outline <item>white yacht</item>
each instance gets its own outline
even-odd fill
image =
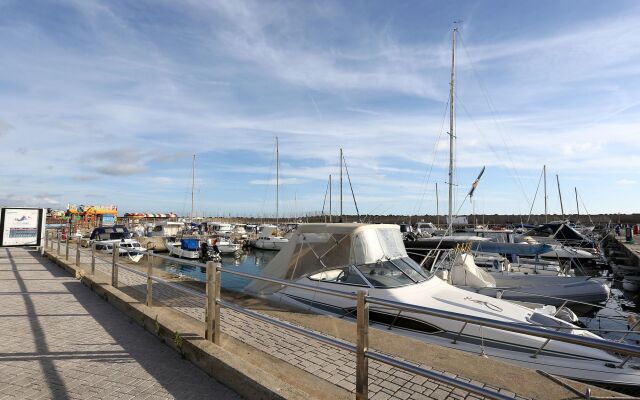
[[[605,340],[594,334],[552,316],[504,300],[469,292],[450,285],[437,277],[426,273],[407,254],[397,225],[326,224],[301,224],[284,247],[263,270],[263,276],[289,280],[322,288],[350,292],[367,289],[369,296],[435,309],[557,331],[598,340]],[[370,320],[373,327],[388,329],[432,343],[494,358],[501,361],[584,381],[636,386],[640,386],[640,365],[635,358],[623,363],[622,358],[612,353],[584,346],[469,324],[444,318],[409,312],[403,312],[370,304]],[[245,290],[298,308],[345,317],[353,317],[356,306],[354,300],[254,280]]]
[[[217,247],[218,251],[221,255],[232,255],[240,251],[241,247],[240,244],[234,243],[227,239],[221,238],[211,238],[207,240],[208,245],[213,247]]]
[[[274,250],[278,251],[282,249],[290,240],[279,235],[277,226],[273,225],[261,225],[259,229],[257,237],[253,242],[252,240],[252,245],[256,248],[264,250]]]

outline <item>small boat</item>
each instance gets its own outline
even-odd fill
[[[209,246],[211,246],[215,249],[217,248],[218,253],[222,255],[230,255],[234,254],[240,250],[241,248],[240,244],[234,243],[226,239],[217,238],[215,239],[208,239],[207,241]]]
[[[135,239],[123,239],[117,240],[106,240],[94,241],[96,251],[108,254],[113,254],[113,249],[117,242],[119,248],[119,257],[128,257],[131,261],[136,262],[141,260],[147,250]]]
[[[168,251],[172,255],[180,258],[193,259],[200,259],[201,255],[200,250],[200,240],[193,238],[184,238],[180,240],[179,244],[171,244],[168,242],[166,242]]]
[[[623,277],[622,284],[624,290],[627,291],[632,292],[636,292],[640,290],[640,275],[627,275]]]
[[[288,243],[288,239],[278,235],[278,227],[274,225],[262,225],[259,230],[258,236],[252,243],[253,247],[264,250],[274,250],[279,251]]]

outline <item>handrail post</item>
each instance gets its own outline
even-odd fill
[[[118,244],[117,242],[113,244],[112,253],[112,277],[111,281],[113,287],[117,287],[118,285],[118,268],[117,263],[119,255],[119,242]]]
[[[69,259],[69,245],[70,231],[68,231],[66,235],[65,244],[65,260],[68,261]]]
[[[153,306],[152,293],[153,288],[152,273],[152,262],[153,250],[148,250],[147,257],[147,274],[146,297],[146,304],[149,308]]]
[[[358,291],[357,296],[357,332],[356,355],[356,400],[364,400],[368,399],[368,359],[365,352],[368,351],[368,339],[369,317],[369,303],[366,301],[367,291]]]
[[[57,255],[60,256],[61,254],[61,234],[60,230],[57,230]]]
[[[76,267],[79,267],[80,265],[80,255],[81,257],[80,250],[80,240],[79,238],[75,238],[77,239],[76,248],[75,263]]]
[[[95,275],[95,257],[96,245],[95,243],[91,243],[91,274],[94,275]]]
[[[206,265],[206,269],[207,283],[206,287],[207,301],[205,312],[205,318],[206,324],[205,335],[206,339],[220,345],[220,327],[219,306],[218,302],[220,295],[220,272],[217,267],[217,263],[209,260]]]
[[[45,245],[41,246],[42,250],[42,254],[44,254],[44,250],[48,248],[49,242],[49,230],[48,232],[45,228],[44,243],[44,244]]]

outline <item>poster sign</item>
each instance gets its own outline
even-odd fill
[[[0,215],[0,246],[23,246],[27,245],[34,246],[39,246],[41,238],[43,221],[43,210],[31,208],[2,208]]]
[[[105,226],[110,226],[115,224],[115,219],[114,215],[109,214],[105,214],[103,215],[102,216],[102,225]]]

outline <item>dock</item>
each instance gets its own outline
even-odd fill
[[[221,310],[221,340],[219,345],[205,339],[205,294],[195,286],[188,293],[159,282],[153,284],[153,305],[146,305],[147,278],[142,274],[120,268],[113,286],[110,260],[97,258],[94,269],[85,250],[75,259],[76,245],[71,243],[69,257],[63,242],[60,251],[51,246],[43,253],[18,249],[0,249],[4,296],[0,296],[0,307],[16,321],[13,325],[3,324],[4,336],[13,338],[2,345],[5,358],[0,364],[4,380],[11,381],[16,398],[33,389],[33,382],[40,381],[39,389],[43,394],[57,392],[64,394],[53,398],[112,398],[108,393],[120,392],[132,399],[150,392],[152,398],[225,398],[355,399],[356,363],[354,354],[247,316],[227,308]],[[579,399],[575,392],[586,393],[589,386],[564,379],[574,392],[531,370],[516,367],[476,355],[439,347],[382,330],[370,329],[370,347],[427,369],[440,372],[453,379],[492,389],[515,399]],[[370,359],[368,399],[479,399],[477,395]],[[349,342],[354,342],[354,323],[345,320],[253,305],[253,310]],[[590,386],[592,396],[616,396],[614,392]],[[103,380],[100,371],[109,371]],[[86,387],[96,388],[90,395]],[[93,382],[105,382],[103,387]]]

